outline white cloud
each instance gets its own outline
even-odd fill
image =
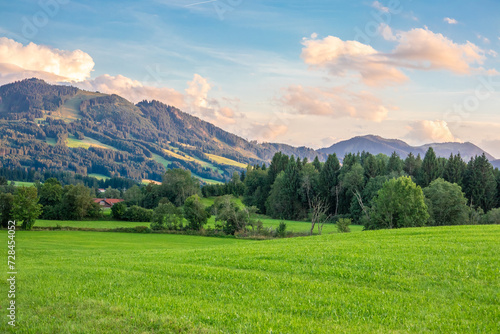
[[[358,73],[365,84],[375,86],[401,83],[409,79],[400,69],[406,68],[420,70],[446,70],[458,74],[469,74],[480,71],[486,72],[481,66],[486,58],[485,51],[469,41],[463,44],[456,43],[441,34],[433,32],[427,29],[418,28],[407,31],[400,31],[394,34],[390,27],[382,23],[379,28],[382,36],[387,40],[397,42],[396,47],[389,53],[381,52],[368,45],[355,41],[344,41],[334,36],[328,36],[322,39],[306,38],[302,41],[303,47],[301,56],[305,63],[314,68],[325,68],[332,76],[344,76],[351,72]]]
[[[9,64],[8,73],[2,72],[3,77],[9,74],[13,77],[18,76],[22,76],[22,72],[31,75],[39,73],[41,77],[51,77],[63,82],[78,82],[89,78],[94,66],[94,62],[91,56],[81,50],[67,51],[57,49],[42,45],[31,43],[25,46],[11,39],[0,37],[0,64]]]
[[[440,120],[431,121],[427,120],[420,121],[414,122],[408,126],[409,132],[406,137],[408,139],[417,144],[437,143],[450,142],[461,142],[461,140],[453,135],[451,131],[448,127],[447,122]]]
[[[204,108],[208,107],[208,93],[211,89],[211,85],[209,84],[207,80],[198,74],[195,74],[193,80],[190,82],[188,82],[188,88],[185,90],[188,98],[191,100],[191,104],[195,107]]]
[[[311,115],[324,116],[333,118],[352,117],[350,118],[364,119],[379,122],[387,118],[388,110],[379,99],[370,93],[364,91],[357,93],[350,92],[343,88],[339,87],[327,90],[314,87],[291,86],[286,88],[283,95],[279,100],[280,104],[284,106],[293,113],[304,115]]]
[[[483,42],[483,43],[488,44],[490,43],[490,41],[487,37],[480,35],[482,34],[477,34],[477,38]]]
[[[447,17],[443,19],[443,21],[449,24],[457,24],[458,22],[457,20],[452,18]]]

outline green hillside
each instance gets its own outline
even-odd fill
[[[140,180],[160,180],[167,168],[186,168],[205,183],[217,183],[230,179],[235,171],[241,171],[249,164],[261,164],[269,161],[277,151],[282,150],[311,160],[318,155],[314,150],[278,144],[259,144],[247,141],[198,118],[183,112],[176,108],[156,101],[143,101],[135,105],[117,95],[109,95],[84,91],[72,87],[50,85],[39,79],[28,79],[0,87],[0,137],[5,154],[0,155],[0,162],[7,167],[27,167],[41,170],[72,171],[83,175],[98,174],[110,177],[116,176]]]

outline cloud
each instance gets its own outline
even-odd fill
[[[447,17],[443,19],[443,21],[449,24],[457,24],[458,22],[457,20],[452,18]]]
[[[254,139],[260,142],[267,142],[272,141],[279,136],[284,135],[288,130],[288,126],[284,124],[280,124],[264,123],[255,122],[250,125],[250,129],[248,131],[247,137]]]
[[[301,56],[305,63],[316,69],[324,68],[333,76],[345,76],[349,73],[358,73],[364,83],[371,86],[389,85],[399,84],[409,79],[401,70],[405,68],[417,70],[446,70],[456,74],[469,74],[480,71],[487,71],[476,65],[482,65],[485,59],[485,51],[469,41],[463,44],[456,43],[441,34],[433,32],[427,29],[418,28],[407,31],[393,32],[390,27],[382,23],[379,28],[381,35],[387,40],[398,43],[390,53],[381,52],[368,45],[355,41],[344,41],[334,36],[328,36],[322,39],[306,38],[302,41],[303,47]]]
[[[121,75],[113,76],[106,74],[98,77],[92,80],[88,80],[74,84],[76,87],[91,91],[97,91],[108,94],[116,94],[121,96],[134,103],[144,100],[157,100],[167,104],[182,108],[186,107],[185,98],[183,94],[173,89],[164,87],[157,87],[145,86],[140,82]]]
[[[447,122],[440,120],[431,121],[427,120],[423,120],[421,121],[414,122],[408,126],[409,132],[406,137],[416,143],[421,144],[432,143],[455,142],[461,142],[461,140],[453,135],[448,126]]]
[[[487,37],[480,35],[482,34],[478,34],[476,35],[478,39],[482,41],[483,43],[488,44],[490,43],[490,41]]]
[[[81,50],[67,51],[57,49],[42,45],[31,43],[25,46],[11,39],[0,37],[0,64],[4,64],[3,70],[8,70],[8,72],[2,72],[2,76],[21,77],[23,73],[33,76],[48,78],[54,78],[61,82],[78,82],[89,78],[95,64],[91,56]]]
[[[459,74],[468,74],[472,72],[474,64],[481,64],[485,61],[484,51],[474,44],[468,41],[464,44],[459,44],[455,43],[441,34],[437,34],[427,29],[416,28],[406,32],[400,32],[398,35],[398,44],[389,57],[400,62],[400,66],[425,70],[429,70],[444,69]]]
[[[211,87],[207,80],[198,74],[195,74],[193,80],[190,82],[188,82],[188,88],[185,90],[188,98],[191,100],[191,104],[196,107],[203,108],[208,107],[208,93],[211,89]]]
[[[389,8],[384,6],[378,1],[374,1],[371,6],[376,9],[382,12],[389,13],[390,11],[390,9]]]
[[[359,72],[364,82],[368,85],[375,86],[381,84],[396,84],[406,81],[407,77],[397,68],[387,64],[387,57],[381,54],[371,46],[355,41],[344,41],[337,37],[333,36],[329,36],[321,40],[313,39],[306,39],[302,42],[304,46],[301,56],[305,63],[315,68],[325,68],[332,76],[345,76],[350,71]]]
[[[364,119],[379,122],[387,118],[388,113],[388,109],[384,107],[379,99],[370,93],[364,91],[357,93],[350,92],[343,88],[339,87],[329,90],[313,87],[305,88],[301,86],[291,86],[285,89],[283,96],[279,99],[279,103],[293,113],[304,115],[309,115],[324,116],[332,118],[352,117],[350,118]]]

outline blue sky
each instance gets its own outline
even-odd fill
[[[443,141],[471,141],[500,158],[500,26],[498,1],[407,1],[403,0],[357,1],[297,1],[203,0],[109,1],[39,0],[0,3],[0,46],[0,84],[36,74],[48,81],[70,83],[85,89],[118,93],[135,102],[144,98],[162,100],[249,139],[283,142],[301,146],[322,147],[356,135],[372,134],[403,139],[413,144]]]

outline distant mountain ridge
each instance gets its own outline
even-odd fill
[[[355,153],[365,151],[375,155],[381,153],[389,156],[395,151],[403,160],[411,151],[415,156],[419,154],[423,157],[430,146],[433,148],[437,156],[448,158],[451,153],[456,154],[460,154],[467,163],[473,156],[485,154],[488,160],[492,161],[496,160],[493,156],[472,143],[468,142],[462,143],[433,143],[420,146],[412,146],[401,140],[397,139],[388,139],[378,136],[370,135],[358,136],[350,139],[336,143],[327,148],[318,149],[318,153],[331,154],[336,153],[340,158],[344,156],[348,153]]]

